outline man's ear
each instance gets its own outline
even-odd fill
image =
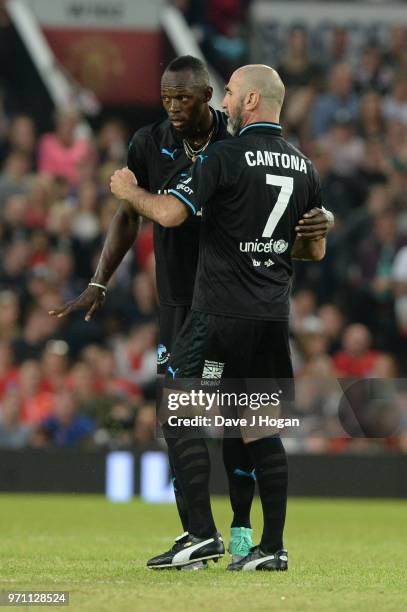
[[[250,91],[246,93],[245,102],[245,106],[247,110],[254,110],[259,104],[260,100],[260,96],[259,92],[255,91]]]
[[[213,88],[209,86],[206,88],[205,95],[205,102],[209,102],[212,98],[213,92]]]

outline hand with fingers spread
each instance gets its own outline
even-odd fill
[[[319,240],[326,237],[328,233],[334,224],[334,218],[332,213],[325,209],[314,207],[304,215],[300,221],[298,226],[296,227],[297,237],[309,240]]]
[[[90,283],[86,289],[76,298],[66,303],[58,309],[49,311],[49,315],[58,317],[59,318],[65,317],[75,311],[86,310],[85,320],[90,321],[96,312],[104,303],[106,295],[106,288],[102,285]]]

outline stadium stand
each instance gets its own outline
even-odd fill
[[[156,341],[154,267],[151,224],[145,223],[135,246],[111,282],[105,306],[93,321],[85,324],[81,313],[63,321],[48,316],[48,310],[79,294],[91,276],[116,204],[108,189],[108,176],[125,163],[128,139],[134,129],[116,117],[85,134],[77,129],[82,118],[75,113],[56,114],[54,128],[44,134],[44,118],[38,119],[26,96],[13,106],[16,93],[9,75],[0,67],[0,448],[89,446],[107,448],[139,447],[154,439],[154,417]],[[312,28],[296,23],[289,28],[266,22],[258,34],[263,62],[278,67],[288,87],[283,122],[286,136],[312,158],[321,176],[326,206],[335,212],[337,223],[329,238],[327,256],[321,265],[297,263],[293,297],[292,344],[298,378],[323,372],[331,376],[401,378],[407,375],[407,283],[405,265],[407,242],[407,27],[322,23]],[[341,440],[330,435],[330,402],[309,394],[298,410],[314,409],[325,417],[306,439],[291,442],[287,450],[305,449],[314,452],[341,452],[351,447],[364,451],[373,445],[382,452],[406,449],[405,438],[374,442]],[[200,23],[212,58],[218,49],[218,67],[224,73],[247,59],[248,45],[244,28],[237,26],[248,3],[240,2],[234,6],[236,21],[232,31],[222,29],[224,15],[213,12]],[[191,20],[202,19],[188,4],[181,4]],[[4,13],[0,21],[0,39],[9,27]],[[62,141],[66,157],[55,163]]]

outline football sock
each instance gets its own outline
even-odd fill
[[[163,431],[170,451],[177,480],[180,486],[186,502],[188,517],[188,532],[200,538],[205,538],[213,536],[216,530],[211,508],[209,490],[210,462],[207,446],[203,439],[190,437],[190,428],[181,426],[175,428],[164,424]]]
[[[233,519],[230,527],[251,527],[250,518],[250,513],[255,487],[255,479],[253,463],[249,452],[241,438],[223,438],[223,459],[228,478],[230,500],[233,513]]]
[[[187,505],[182,491],[181,486],[177,479],[175,472],[174,464],[170,447],[168,447],[168,455],[173,486],[174,489],[175,499],[179,515],[184,531],[188,531],[188,518]]]
[[[274,436],[257,440],[247,444],[254,466],[263,510],[264,526],[263,533],[260,544],[261,548],[264,552],[275,552],[283,548],[283,533],[286,513],[288,473],[285,449],[279,436]]]

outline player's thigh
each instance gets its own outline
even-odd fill
[[[281,399],[288,402],[293,402],[295,398],[294,377],[289,340],[289,331],[288,322],[282,321],[264,321],[258,327],[258,339],[255,350],[253,352],[248,374],[247,385],[251,390],[255,389],[259,393],[265,392],[271,394],[278,392]]]
[[[190,307],[185,305],[175,306],[162,305],[159,311],[159,337],[157,351],[157,375],[164,375],[168,366],[171,354],[175,345],[175,341],[181,330],[185,322],[190,311]]]
[[[193,311],[191,311],[177,339],[169,361],[169,365],[173,372],[173,376],[188,378],[204,378],[219,379],[227,377],[241,377],[245,370],[247,359],[246,341],[242,329],[244,322],[232,318]]]
[[[289,333],[288,322],[284,321],[261,321],[258,326],[256,347],[252,354],[249,376],[259,378],[293,378],[293,370],[289,340]]]

